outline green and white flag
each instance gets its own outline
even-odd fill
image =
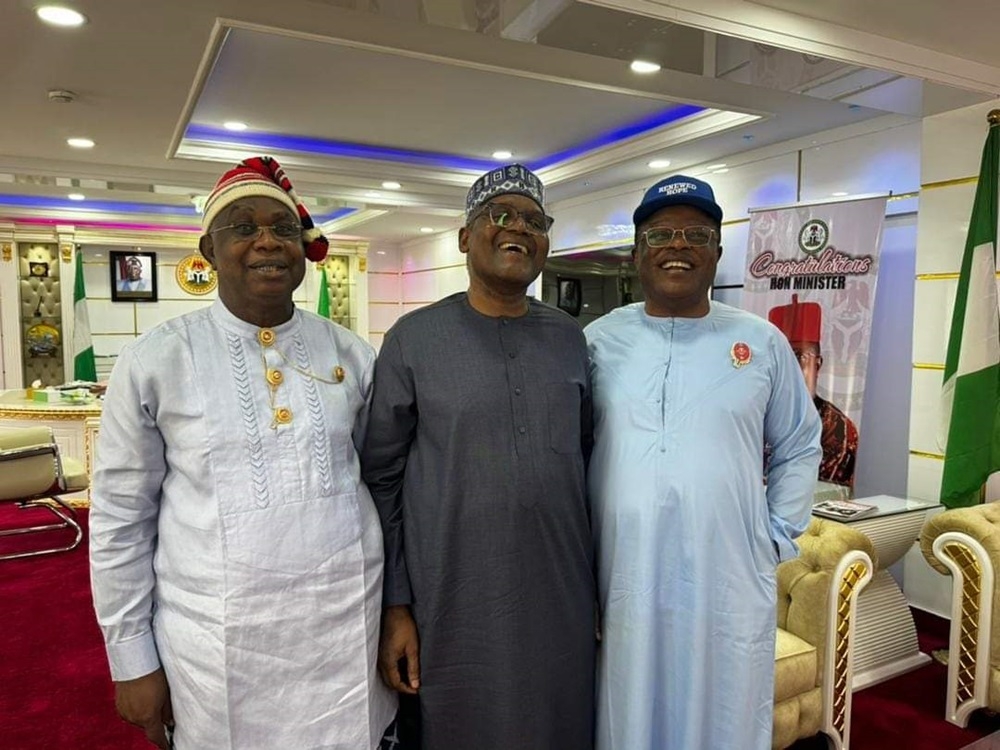
[[[318,295],[318,299],[317,314],[326,319],[330,319],[330,299],[327,276],[325,270],[325,266],[321,267],[320,287]]]
[[[86,298],[82,259],[82,253],[77,249],[75,253],[74,313],[73,332],[74,362],[74,380],[96,382],[97,378],[94,352],[92,342]]]
[[[998,173],[1000,169],[1000,114],[991,113],[989,133],[984,147],[981,167],[961,269],[946,358],[942,396],[942,421],[945,455],[941,503],[950,508],[978,504],[980,491],[990,474],[1000,469],[1000,317],[996,277],[996,253],[998,210]]]

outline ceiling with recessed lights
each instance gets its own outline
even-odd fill
[[[73,29],[41,23],[31,0],[14,0],[0,29],[0,80],[7,116],[0,141],[0,222],[42,222],[198,233],[198,200],[230,164],[251,153],[275,154],[327,232],[394,243],[460,225],[465,191],[478,174],[497,162],[501,149],[540,172],[553,202],[671,170],[716,168],[752,148],[891,113],[912,117],[985,99],[979,95],[883,70],[773,48],[701,27],[641,16],[621,0],[606,8],[571,0],[408,0],[372,5],[362,0],[67,0],[62,6],[80,12],[87,22]],[[764,3],[787,15],[811,10],[807,0]],[[638,59],[661,66],[654,72],[636,73],[629,64]],[[920,2],[929,22],[956,25]],[[90,139],[91,148],[71,148],[69,139]],[[825,16],[823,29],[848,21]],[[708,0],[700,5],[709,11],[726,3]],[[1000,62],[979,54],[979,65]]]

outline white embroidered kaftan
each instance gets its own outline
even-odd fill
[[[344,329],[302,310],[274,329],[274,342],[268,347],[257,337],[261,329],[237,318],[218,300],[211,307],[165,322],[123,349],[112,374],[103,410],[90,517],[92,573],[95,605],[106,640],[113,679],[124,680],[147,674],[163,664],[171,690],[178,750],[272,749],[372,750],[394,715],[395,701],[376,675],[375,665],[381,608],[383,547],[378,516],[360,476],[356,445],[362,441],[375,356],[370,346]],[[296,368],[332,382],[303,375]]]

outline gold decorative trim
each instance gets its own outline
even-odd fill
[[[4,262],[11,262],[13,253],[12,245],[8,243],[4,243],[0,248],[0,252],[2,252],[2,258]]]
[[[89,507],[92,499],[93,477],[93,467],[95,455],[95,442],[99,433],[100,420],[94,416],[86,420],[84,430],[85,466],[88,478],[87,501],[75,501],[79,504],[75,507]]]
[[[912,456],[940,460],[944,460],[945,456],[944,454],[927,452],[915,450],[910,450],[909,453]]]
[[[978,182],[978,176],[969,176],[971,177],[958,178],[933,182],[927,183],[921,185],[921,190],[931,189],[935,189],[967,184],[976,183]]]
[[[561,248],[557,254],[550,254],[549,258],[557,258],[584,250],[588,250],[606,248],[608,249],[622,247],[626,245],[631,244],[631,240],[627,240],[623,238],[619,240],[608,240],[597,242],[584,244],[567,248]]]
[[[73,258],[73,244],[62,244],[60,247],[61,258],[63,263],[68,264],[72,262]]]
[[[979,601],[982,588],[982,571],[977,559],[969,547],[958,542],[950,542],[942,546],[942,552],[950,557],[961,571],[963,580],[962,589],[960,627],[958,642],[959,654],[950,654],[948,658],[957,658],[956,706],[974,698],[975,688],[976,647],[978,640],[980,616]]]
[[[408,271],[402,271],[400,275],[404,276],[412,274],[431,272],[441,270],[445,270],[453,268],[464,268],[466,264],[463,260],[463,262],[440,266],[431,267],[431,268],[416,269]]]
[[[956,272],[951,272],[949,273],[936,273],[918,274],[916,277],[917,280],[954,280],[959,279],[960,274]],[[1000,279],[1000,270],[995,275],[997,279]]]
[[[63,421],[74,421],[96,416],[100,414],[99,410],[94,411],[74,410],[44,411],[37,411],[18,409],[10,409],[0,406],[0,417],[8,419],[22,419],[36,421],[46,421],[50,420]]]
[[[913,369],[922,370],[932,370],[943,371],[946,366],[942,363],[913,363]]]
[[[832,700],[832,724],[841,737],[846,737],[847,707],[851,686],[848,682],[850,655],[851,604],[861,580],[868,575],[868,565],[859,561],[851,564],[844,572],[837,591],[837,607],[833,673]]]

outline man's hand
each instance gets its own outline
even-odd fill
[[[148,740],[162,750],[169,750],[169,745],[166,737],[165,726],[173,727],[174,723],[168,684],[164,672],[161,668],[152,673],[132,680],[115,682],[115,703],[117,711],[122,719],[144,730]]]
[[[420,685],[419,650],[419,641],[415,622],[407,605],[389,607],[384,610],[379,654],[379,670],[384,681],[389,687],[402,693],[416,695]],[[406,682],[404,678],[400,662],[405,659]]]

